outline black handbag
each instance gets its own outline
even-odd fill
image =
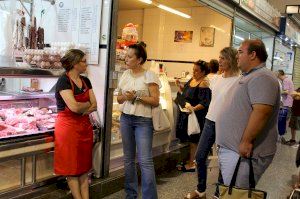
[[[177,95],[174,101],[175,103],[183,108],[184,108],[187,101],[186,100],[183,95],[179,92],[177,92]]]
[[[238,161],[232,178],[229,186],[223,184],[219,184],[220,199],[266,199],[267,195],[267,192],[260,190],[255,189],[255,184],[253,167],[251,158],[249,158],[250,171],[249,172],[249,188],[241,188],[235,187],[235,184],[241,160],[241,156]]]

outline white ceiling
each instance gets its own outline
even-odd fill
[[[200,6],[200,4],[195,1],[197,0],[154,0],[155,2],[160,3],[173,8],[187,8],[191,7]],[[144,3],[138,0],[119,0],[119,9],[122,10],[130,10],[139,9],[150,8],[154,8],[155,6]]]

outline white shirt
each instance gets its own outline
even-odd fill
[[[212,97],[207,115],[206,114],[206,118],[214,122],[216,121],[216,118],[218,114],[222,108],[222,105],[226,99],[225,98],[225,94],[227,94],[231,88],[234,83],[234,82],[238,80],[239,76],[230,77],[224,78],[222,74],[220,75],[218,75],[210,81],[210,88],[212,92]]]
[[[154,83],[161,87],[161,85],[160,81],[158,77],[154,72],[150,71],[145,71],[145,72],[138,75],[137,76],[133,74],[131,69],[127,69],[123,74],[120,79],[118,86],[118,90],[122,92],[123,94],[127,91],[136,91],[136,95],[140,97],[146,96],[150,96],[149,89],[148,83]],[[136,101],[133,105],[131,101],[125,101],[120,107],[120,111],[126,114],[145,117],[150,118],[152,118],[151,109],[151,105],[147,105],[137,101]]]
[[[218,75],[219,74],[209,73],[207,76],[207,77],[209,80],[209,82],[213,81],[213,79],[215,79]]]

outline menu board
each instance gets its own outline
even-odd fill
[[[87,52],[87,58],[88,64],[98,64],[99,60],[99,48],[100,28],[101,12],[102,0],[60,0],[56,2],[57,6],[57,15],[56,34],[58,41],[65,42],[72,42],[80,44],[86,48]]]

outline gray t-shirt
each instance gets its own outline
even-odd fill
[[[232,87],[226,96],[226,99],[221,110],[216,119],[216,143],[221,146],[239,153],[239,145],[245,129],[248,123],[249,118],[252,111],[252,105],[257,104],[263,104],[272,105],[274,108],[271,117],[262,131],[254,142],[254,146],[253,157],[261,156],[262,157],[275,154],[276,150],[277,134],[278,136],[277,124],[278,114],[280,106],[280,90],[277,78],[273,74],[270,70],[264,67],[264,63],[247,74],[243,74],[240,78]]]

